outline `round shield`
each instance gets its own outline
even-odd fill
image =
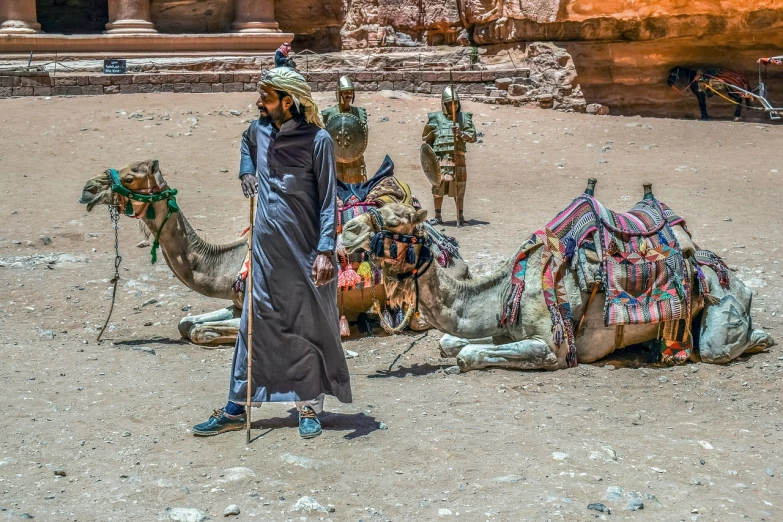
[[[420,160],[422,168],[429,182],[435,187],[439,186],[442,181],[442,175],[438,158],[432,148],[426,143],[422,143],[420,150]]]
[[[349,163],[358,160],[363,154],[367,146],[367,127],[363,125],[358,117],[350,113],[339,113],[328,120],[325,128],[334,141],[336,158],[337,162],[342,163]]]

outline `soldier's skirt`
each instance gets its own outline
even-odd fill
[[[437,197],[443,197],[447,196],[452,198],[463,199],[465,194],[467,181],[467,173],[465,165],[453,167],[441,167],[444,175],[453,172],[453,181],[442,181],[440,185],[436,187],[432,187],[432,194]],[[464,157],[462,161],[464,164]]]
[[[364,156],[352,162],[346,163],[337,162],[337,178],[344,183],[351,184],[363,182],[367,180]]]

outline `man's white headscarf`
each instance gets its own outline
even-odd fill
[[[309,123],[314,124],[322,128],[324,127],[320,112],[315,102],[312,97],[311,89],[304,78],[298,73],[292,69],[287,67],[277,67],[262,72],[259,81],[259,87],[266,86],[289,93],[293,100],[295,105],[300,112],[304,114],[305,120]]]

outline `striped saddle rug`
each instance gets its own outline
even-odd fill
[[[523,291],[528,258],[533,251],[543,247],[542,268],[544,297],[554,325],[553,338],[556,344],[567,342],[569,347],[567,359],[570,366],[577,364],[572,323],[573,318],[563,279],[567,267],[576,270],[579,275],[580,285],[585,291],[590,282],[587,250],[598,254],[600,268],[596,282],[602,285],[605,293],[604,321],[606,326],[647,323],[666,323],[662,337],[666,339],[668,330],[672,339],[686,344],[690,338],[688,323],[690,315],[690,282],[689,269],[671,227],[686,223],[668,207],[653,197],[647,197],[624,214],[608,210],[592,196],[581,195],[551,221],[523,244],[512,265],[511,292],[498,320],[501,326],[515,324],[519,321],[519,305]]]

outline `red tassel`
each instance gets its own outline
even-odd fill
[[[339,323],[340,335],[343,337],[349,337],[350,335],[350,327],[344,315],[343,314],[340,318]]]
[[[352,267],[351,263],[347,263],[343,268],[338,277],[338,287],[341,289],[352,289],[362,281],[362,279],[356,272]]]

